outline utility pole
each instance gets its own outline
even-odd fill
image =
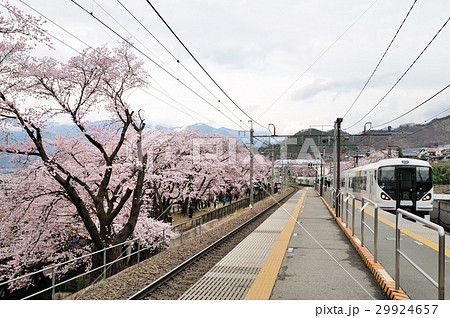
[[[335,184],[336,186],[335,209],[336,213],[336,217],[340,217],[339,201],[340,185],[340,158],[341,154],[340,147],[340,134],[341,124],[343,120],[343,118],[337,118],[335,122],[337,133],[336,140],[335,144],[337,145],[336,164],[336,179],[337,179]]]
[[[336,176],[337,158],[337,129],[336,124],[335,122],[333,136],[334,140],[333,147],[333,186],[336,190],[337,186]]]
[[[390,126],[388,126],[388,156],[390,159],[391,155],[391,145],[392,135],[391,131],[392,127]]]
[[[271,194],[273,197],[274,193],[274,188],[275,184],[274,179],[274,145],[272,145],[272,150],[271,148],[272,156],[272,168],[271,185]]]
[[[254,190],[253,185],[253,150],[253,141],[254,135],[253,124],[252,120],[249,120],[250,124],[251,124],[250,133],[250,209],[254,208],[253,207],[254,200],[253,195]]]
[[[320,182],[320,196],[323,196],[323,188],[324,178],[323,174],[324,174],[323,170],[324,166],[323,168],[325,153],[325,149],[323,155],[321,155],[321,165]]]
[[[274,179],[274,159],[275,155],[274,150],[274,146],[272,143],[271,148],[272,163],[271,178],[271,194],[273,197],[274,193],[275,182]],[[270,132],[270,126],[272,125],[274,130],[273,135],[274,136],[276,136],[275,125],[273,124],[269,124],[268,126]],[[269,138],[269,144],[270,142],[270,136]]]

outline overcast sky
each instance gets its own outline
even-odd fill
[[[298,130],[318,125],[332,125],[337,117],[343,117],[350,107],[377,64],[414,1],[410,0],[271,0],[155,0],[151,2],[174,31],[213,78],[240,108],[265,128],[270,123],[275,125],[278,133],[294,133]],[[132,36],[131,40],[143,52],[200,95],[202,100],[142,55],[153,81],[146,92],[136,91],[129,97],[135,107],[144,109],[147,123],[169,126],[179,126],[200,123],[236,129],[248,129],[248,117],[222,93],[197,65],[155,13],[146,0],[119,0],[166,48],[170,54],[115,0],[75,0],[81,5],[123,36]],[[384,60],[357,102],[344,118],[343,128],[350,127],[378,103],[416,58],[450,16],[450,0],[418,0]],[[448,24],[399,83],[369,115],[348,131],[353,132],[361,131],[366,121],[376,126],[396,117],[423,102],[450,83],[450,27]],[[111,46],[117,46],[118,37],[69,0],[11,0],[10,2],[26,12],[35,14],[26,3],[89,45],[96,46],[106,43]],[[392,123],[393,128],[405,123],[422,123],[440,113],[439,118],[450,114],[450,88],[410,114]],[[46,28],[51,34],[80,51],[87,46],[48,21]],[[40,50],[35,54],[55,56],[62,60],[79,53],[54,39],[55,52]],[[264,130],[256,122],[254,130]],[[184,69],[195,75],[201,85]]]

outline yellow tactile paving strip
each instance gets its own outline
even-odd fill
[[[286,251],[299,214],[307,191],[306,189],[297,203],[295,208],[280,235],[269,255],[258,274],[255,280],[245,298],[245,300],[267,300],[269,299]]]
[[[388,273],[381,264],[374,262],[374,257],[372,253],[365,247],[361,247],[361,243],[357,237],[352,235],[350,228],[346,228],[345,223],[341,219],[336,217],[334,211],[322,197],[323,202],[327,207],[332,215],[336,220],[338,224],[347,236],[352,244],[358,252],[363,259],[367,266],[371,271],[377,280],[380,285],[390,298],[394,300],[410,300],[409,296],[401,289],[397,290],[395,288],[395,281]],[[384,220],[388,222],[390,221]]]

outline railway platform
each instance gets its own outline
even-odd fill
[[[313,189],[306,188],[298,192],[292,197],[205,275],[179,298],[182,299],[215,299],[219,300],[232,299],[264,300],[273,299],[305,300],[350,299],[364,300],[371,299],[388,299],[386,294],[337,223],[325,204]]]

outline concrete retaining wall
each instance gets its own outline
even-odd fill
[[[433,211],[430,213],[430,217],[433,222],[442,226],[447,230],[445,231],[450,231],[450,201],[446,200],[435,200],[433,206]]]

